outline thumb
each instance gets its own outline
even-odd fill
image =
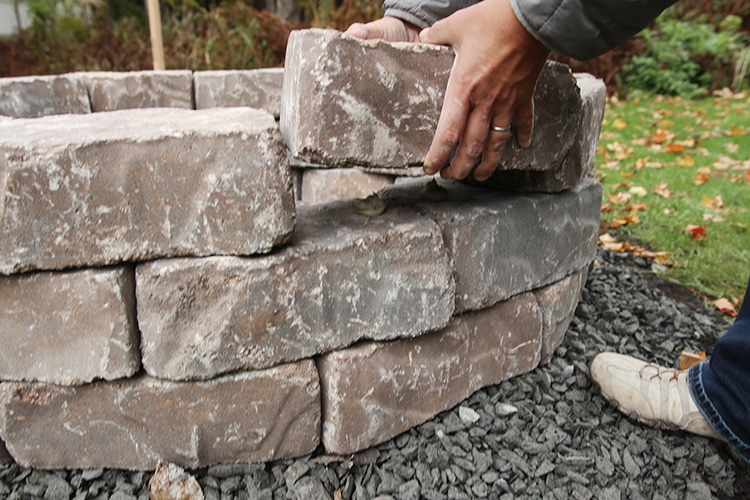
[[[430,27],[424,29],[419,33],[419,42],[441,45],[452,45],[453,40],[449,33],[449,30],[446,28],[445,23],[440,20],[435,23]]]

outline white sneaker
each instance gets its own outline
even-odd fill
[[[687,431],[696,434],[721,440],[700,412],[690,393],[687,381],[687,371],[670,369],[636,359],[629,356],[613,353],[601,353],[592,360],[589,368],[592,381],[599,386],[604,397],[617,406],[620,411],[644,424],[658,428]]]

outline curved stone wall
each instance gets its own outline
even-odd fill
[[[0,80],[0,138],[0,342],[0,435],[13,459],[26,467],[153,469],[159,460],[193,468],[228,462],[258,462],[303,455],[322,445],[328,453],[352,453],[386,440],[455,405],[480,388],[529,371],[551,359],[570,322],[596,248],[602,187],[593,179],[593,157],[604,105],[604,84],[588,76],[566,77],[566,70],[553,66],[541,84],[577,103],[568,146],[555,165],[542,166],[545,151],[533,151],[535,169],[508,168],[494,180],[516,192],[442,181],[439,198],[425,193],[427,181],[408,162],[395,165],[356,145],[364,135],[337,127],[344,118],[317,104],[316,92],[300,100],[311,89],[327,93],[325,101],[364,110],[379,106],[377,121],[385,122],[416,102],[414,95],[352,88],[350,69],[335,66],[334,60],[356,60],[365,67],[384,68],[378,82],[417,89],[420,80],[441,86],[439,71],[453,55],[442,49],[420,71],[402,72],[416,52],[409,47],[353,42],[338,34],[311,30],[294,35],[327,43],[323,52],[290,48],[286,69],[213,72],[88,73]],[[384,214],[372,217],[357,214],[350,201],[378,189],[387,206]],[[339,146],[309,157],[295,150],[294,141],[316,127],[328,136],[308,143]],[[384,140],[394,143],[383,151],[400,147],[398,134]],[[439,98],[421,116],[438,113]],[[371,156],[352,161],[351,151]],[[541,120],[538,130],[558,126]]]

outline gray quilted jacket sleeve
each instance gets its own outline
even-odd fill
[[[585,60],[601,54],[630,38],[641,30],[676,0],[510,0],[513,9],[522,25],[537,39],[555,52],[581,60]],[[423,28],[430,26],[436,21],[477,2],[477,0],[384,0],[384,14],[397,17]]]
[[[532,35],[555,52],[581,60],[586,60],[604,53],[633,36],[644,28],[675,0],[510,0],[511,5],[519,20]]]
[[[478,2],[478,0],[384,0],[383,8],[384,10],[384,15],[396,17],[409,22],[421,28],[429,27],[437,21],[450,15],[455,12]]]

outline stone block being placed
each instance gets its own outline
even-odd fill
[[[582,111],[577,134],[570,149],[559,168],[541,171],[533,170],[496,170],[489,179],[480,184],[468,178],[467,182],[508,190],[524,192],[558,192],[573,188],[587,177],[594,177],[594,166],[597,146],[606,103],[606,87],[603,81],[587,74],[576,74],[576,83],[580,90],[582,102]]]
[[[155,261],[136,268],[138,320],[141,333],[143,366],[150,375],[168,379],[203,379],[238,369],[255,369],[304,358],[347,346],[361,339],[388,339],[417,336],[444,327],[453,315],[455,298],[450,263],[437,224],[405,207],[389,209],[382,216],[370,218],[354,213],[350,202],[301,207],[296,230],[290,244],[269,256],[248,258],[216,257],[200,259],[178,259]]]
[[[173,108],[194,109],[192,82],[192,71],[186,70],[169,70],[164,71],[104,72],[88,72],[76,74],[84,83],[88,91],[92,112],[101,112],[130,109],[153,108]]]
[[[9,116],[15,118],[37,118],[43,116],[65,114],[87,114],[91,112],[91,108],[86,88],[82,81],[74,75],[58,75],[54,76],[37,76],[6,78],[0,78],[0,115]]]
[[[287,45],[280,120],[281,129],[292,155],[302,160],[332,166],[403,167],[420,164],[434,133],[445,87],[453,62],[453,51],[445,47],[425,44],[391,43],[383,41],[363,41],[332,30],[313,29],[292,31]]]
[[[114,468],[136,470],[153,470],[160,460],[193,469],[221,463],[262,462],[294,457],[313,452],[319,443],[320,415],[320,389],[316,367],[311,360],[262,371],[239,373],[205,382],[183,383],[166,382],[144,376],[116,382],[99,382],[79,387],[64,387],[42,384],[0,383],[0,432],[9,452],[20,466],[42,469],[83,469]]]
[[[595,179],[586,179],[573,189],[557,194],[521,194],[504,192],[452,182],[439,181],[445,189],[443,202],[424,199],[425,180],[404,181],[381,193],[392,204],[408,204],[435,220],[440,227],[453,264],[456,287],[456,312],[482,309],[522,292],[529,291],[555,282],[570,274],[587,266],[594,259],[599,231],[602,187]]]
[[[485,310],[454,317],[446,329],[413,339],[388,342],[367,342],[322,356],[317,361],[321,382],[323,417],[322,441],[328,453],[347,454],[381,443],[417,425],[454,406],[477,390],[532,370],[538,365],[540,357],[542,325],[541,314],[534,294],[523,294]]]
[[[202,109],[218,107],[251,107],[265,110],[278,118],[280,114],[282,85],[284,68],[269,68],[267,69],[207,71],[194,72],[193,77],[196,109]]]
[[[455,53],[447,47],[412,43],[391,43],[380,40],[360,40],[332,30],[311,29],[292,32],[287,46],[280,123],[281,129],[292,155],[305,161],[333,166],[351,166],[400,168],[421,165],[434,135]],[[509,141],[498,169],[504,170],[554,170],[559,168],[571,148],[578,131],[582,109],[580,93],[569,67],[550,61],[540,76],[535,97],[535,137],[533,146],[527,149],[520,148],[515,141]]]
[[[287,155],[276,123],[270,114],[247,108],[218,108],[209,110],[153,109],[131,110],[66,117],[56,116],[0,123],[0,275],[28,270],[99,266],[129,261],[179,256],[262,254],[285,242],[293,231],[295,210]]]
[[[135,282],[132,268],[119,267],[65,272],[44,272],[10,276],[0,276],[0,343],[3,347],[0,351],[0,380],[40,381],[63,385],[77,385],[97,379],[111,380],[131,376],[140,369],[140,347],[135,315]]]
[[[607,97],[607,90],[604,81],[586,73],[579,73],[574,75],[581,94],[582,102],[581,124],[572,149],[565,159],[563,170],[573,170],[577,165],[581,172],[578,180],[588,177],[595,177],[595,167],[596,153],[602,125]],[[576,183],[569,183],[569,187],[573,187]]]
[[[303,175],[301,186],[301,201],[308,203],[321,203],[339,200],[348,200],[364,198],[378,191],[382,188],[394,184],[394,176],[374,174],[355,169],[305,169]]]

